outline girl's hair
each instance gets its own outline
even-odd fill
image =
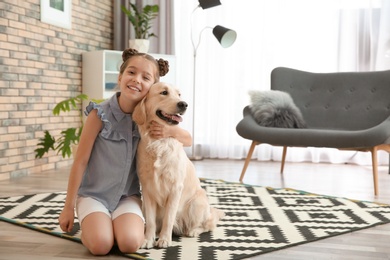
[[[165,60],[161,59],[155,59],[150,55],[146,53],[141,53],[136,50],[136,49],[129,48],[124,50],[122,54],[122,58],[123,62],[120,68],[120,74],[124,74],[123,73],[127,66],[129,61],[134,57],[143,57],[148,60],[152,62],[156,67],[157,72],[155,76],[156,82],[160,81],[160,76],[164,76],[168,73],[169,69],[169,62]]]

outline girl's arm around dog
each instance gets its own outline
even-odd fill
[[[152,121],[149,127],[150,127],[150,131],[149,132],[153,138],[159,139],[164,138],[172,137],[176,139],[184,145],[182,146],[188,147],[192,145],[192,137],[190,133],[184,129],[176,125],[169,126],[160,124],[154,121]]]

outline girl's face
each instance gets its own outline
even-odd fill
[[[157,68],[153,63],[145,58],[140,56],[141,57],[132,57],[129,61],[123,73],[119,75],[118,82],[119,88],[120,86],[121,95],[124,95],[134,101],[138,102],[146,95],[150,88],[152,84],[154,84],[156,80],[155,77]]]

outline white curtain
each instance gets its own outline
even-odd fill
[[[198,4],[198,0],[175,0],[175,26],[178,86],[182,91],[183,97],[190,105],[190,109],[185,117],[183,127],[192,132],[192,108],[195,108],[194,143],[201,148],[202,156],[208,158],[245,158],[251,142],[242,138],[236,132],[235,127],[242,117],[242,110],[249,102],[248,89],[269,90],[270,73],[273,68],[282,66],[314,72],[359,71],[390,69],[390,0],[344,0],[293,0],[222,0],[222,5],[204,10],[200,8],[194,10]],[[306,161],[319,162],[371,164],[370,153],[351,152],[325,148],[290,148],[287,157],[287,161]],[[233,46],[225,49],[221,47],[213,35],[211,29],[201,30],[207,26],[213,27],[218,24],[237,31],[237,39]],[[262,160],[281,160],[281,148],[263,144],[256,147],[253,157]],[[193,25],[193,37],[197,43],[201,33],[201,40],[197,53],[196,68],[195,105],[192,98],[193,68],[193,48],[191,42],[191,20]],[[379,164],[387,164],[389,159],[387,153],[381,152],[379,156]]]

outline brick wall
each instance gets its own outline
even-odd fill
[[[48,130],[57,136],[63,129],[80,126],[79,112],[75,111],[58,117],[52,115],[52,109],[56,103],[64,99],[78,95],[81,91],[81,70],[82,66],[81,53],[98,49],[112,49],[113,22],[112,15],[112,1],[100,0],[72,0],[72,29],[66,29],[40,22],[40,0],[1,0],[0,5],[0,179],[22,176],[45,170],[63,167],[71,164],[73,159],[65,159],[53,152],[39,160],[35,158],[35,150],[39,138],[43,136],[43,131]]]

